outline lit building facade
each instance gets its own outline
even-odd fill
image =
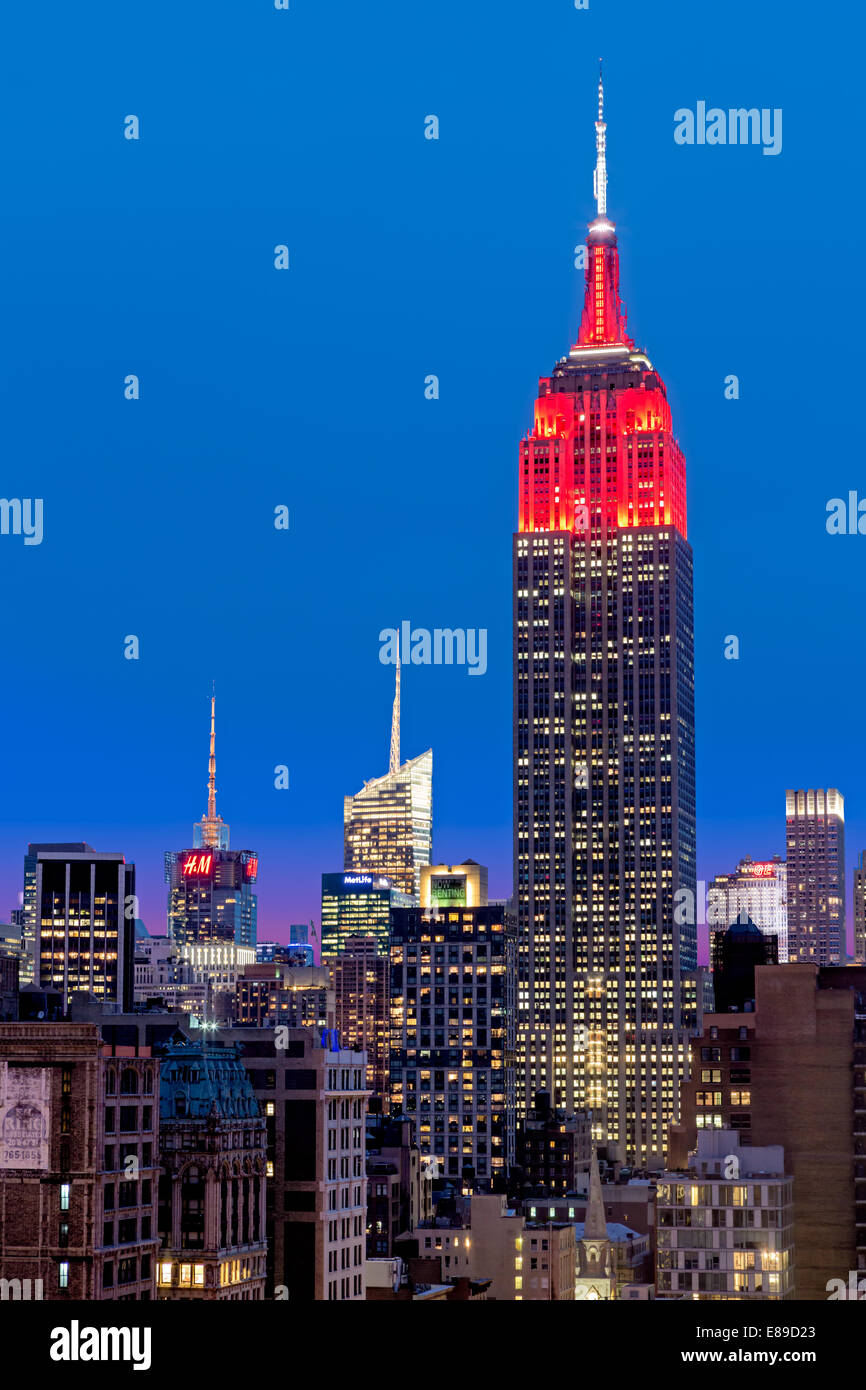
[[[432,750],[428,750],[383,776],[367,782],[359,793],[344,798],[344,869],[352,873],[366,875],[374,874],[388,877],[396,888],[418,899],[421,868],[432,861]]]
[[[215,758],[215,701],[212,697],[207,812],[194,826],[193,848],[165,853],[165,880],[168,885],[168,934],[179,956],[183,948],[199,944],[234,942],[237,946],[255,949],[257,936],[257,900],[253,889],[258,873],[258,855],[252,850],[229,850],[230,826],[216,813]]]
[[[124,1009],[132,1006],[134,991],[135,921],[135,865],[126,863],[121,853],[96,851],[84,842],[53,844],[30,844],[25,861],[25,910],[24,943],[34,968],[21,971],[21,985],[29,982],[60,993],[65,1011],[71,994],[84,991]]]
[[[367,1059],[366,1078],[367,1087],[383,1108],[388,1090],[388,1064],[390,1033],[389,959],[381,953],[376,938],[369,936],[347,937],[342,953],[329,961],[335,1001],[335,1023],[342,1045],[350,1050],[365,1053]]]
[[[323,961],[334,959],[345,949],[346,942],[352,937],[363,936],[373,937],[381,954],[387,955],[389,949],[391,914],[395,909],[412,906],[416,898],[394,886],[389,878],[371,873],[343,872],[322,875],[321,948]]]
[[[200,944],[232,943],[255,950],[256,940],[257,902],[252,886],[257,878],[258,856],[250,851],[185,849],[165,853],[165,879],[168,886],[168,933],[179,954],[187,947]]]
[[[657,1188],[657,1298],[666,1299],[757,1301],[795,1298],[793,1178],[785,1171],[784,1151],[779,1145],[759,1148],[742,1147],[737,1133],[723,1130],[700,1133],[688,1171],[664,1173]]]
[[[788,960],[799,963],[813,962],[821,967],[843,964],[846,958],[845,925],[844,799],[837,789],[817,790],[786,791],[786,826],[788,885]]]
[[[392,914],[390,991],[391,995],[390,1094],[392,1108],[413,1118],[422,1154],[433,1160],[440,1175],[461,1181],[467,1191],[488,1192],[495,1177],[503,1175],[515,1156],[514,1000],[516,951],[516,922],[504,903],[467,906],[398,909]]]
[[[777,854],[772,859],[756,861],[748,856],[741,860],[733,873],[717,875],[708,885],[707,900],[707,915],[710,938],[710,958],[711,960],[715,933],[723,933],[734,921],[750,919],[763,934],[776,938],[779,964],[788,960],[787,865]]]
[[[264,963],[248,965],[238,978],[236,986],[235,1019],[240,1026],[262,1026],[311,1027],[319,1029],[333,1029],[336,1025],[334,987],[327,968],[294,964]]]
[[[633,349],[619,295],[617,233],[606,215],[605,125],[599,84],[596,185],[598,215],[588,228],[585,301],[578,342],[540,383],[533,428],[520,446],[519,530],[514,539],[514,882],[519,921],[518,1106],[524,1114],[540,1089],[567,1112],[592,1111],[594,1136],[608,1153],[640,1165],[661,1166],[688,1056],[688,1030],[697,1020],[696,926],[675,918],[675,893],[696,891],[692,577],[692,553],[687,539],[685,461],[675,438],[664,383],[644,352]]]

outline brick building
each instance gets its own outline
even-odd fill
[[[797,1300],[826,1298],[828,1281],[866,1267],[866,968],[793,964],[755,967],[755,1009],[747,1014],[706,1014],[703,1034],[693,1040],[691,1079],[682,1089],[681,1123],[671,1127],[668,1170],[685,1170],[701,1131],[734,1130],[744,1145],[783,1147],[786,1173],[792,1177]]]
[[[159,1067],[148,1046],[114,1047],[105,1044],[93,1023],[0,1023],[0,1279],[41,1281],[42,1298],[56,1300],[149,1300],[153,1295],[157,1247],[157,1132],[159,1108]]]

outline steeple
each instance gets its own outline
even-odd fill
[[[595,1142],[592,1142],[589,1192],[583,1234],[577,1244],[576,1296],[592,1300],[608,1300],[613,1296],[614,1285],[613,1255],[611,1242],[608,1233]],[[577,1294],[578,1287],[584,1291]]]
[[[396,664],[396,678],[392,717],[390,750],[389,773],[394,774],[399,770],[400,764],[400,688],[401,672],[400,659],[398,654]]]
[[[215,683],[211,699],[211,713],[208,776],[208,796],[207,811],[204,817],[194,825],[194,846],[224,849],[229,848],[229,826],[223,822],[222,817],[216,814],[215,712]]]
[[[590,1180],[588,1200],[584,1228],[584,1240],[607,1241],[607,1225],[595,1142],[593,1140],[590,1170]]]

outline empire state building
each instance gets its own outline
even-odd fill
[[[548,1090],[556,1106],[591,1112],[593,1137],[609,1155],[654,1168],[664,1161],[669,1124],[678,1118],[679,1086],[688,1069],[688,1030],[696,1025],[695,802],[692,557],[687,539],[685,461],[674,435],[664,382],[644,352],[635,350],[620,297],[617,237],[607,213],[606,127],[599,79],[594,189],[597,213],[587,233],[585,302],[577,342],[540,383],[533,424],[519,448],[519,529],[514,538],[514,867],[519,922],[518,1065],[524,1112],[536,1090]]]

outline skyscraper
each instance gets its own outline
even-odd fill
[[[695,901],[695,816],[692,555],[686,536],[685,461],[674,436],[664,382],[626,332],[615,229],[606,214],[606,130],[600,79],[594,181],[597,215],[588,227],[584,308],[577,343],[540,384],[533,428],[519,446],[519,530],[514,539],[514,873],[519,922],[519,1064],[524,1112],[539,1089],[568,1111],[591,1110],[596,1141],[635,1163],[661,1164],[688,1057],[688,1027],[696,1022],[696,913],[674,914],[678,889]]]
[[[362,873],[322,874],[321,951],[323,961],[333,959],[342,953],[350,939],[359,935],[375,937],[378,951],[384,955],[388,954],[392,913],[396,908],[411,906],[416,901],[413,896],[394,887],[388,878]]]
[[[216,812],[215,761],[215,700],[212,696],[207,813],[194,825],[193,848],[165,853],[165,880],[168,885],[168,933],[179,955],[187,948],[200,943],[233,942],[239,946],[255,948],[257,932],[257,898],[251,887],[257,881],[258,855],[252,850],[229,850],[229,827]]]
[[[738,920],[750,919],[761,932],[776,939],[778,962],[787,962],[787,865],[777,854],[770,860],[755,861],[748,856],[741,860],[735,872],[718,875],[708,884],[707,903],[707,916],[710,938],[710,959],[712,955],[714,937],[725,932],[730,924]]]
[[[136,906],[134,864],[128,864],[120,852],[97,852],[84,842],[29,844],[24,866],[25,943],[32,966],[32,980],[37,986],[60,993],[65,1011],[71,994],[84,991],[126,1009],[132,1007],[134,992],[134,950]]]
[[[395,1112],[408,1115],[414,1122],[421,1154],[436,1161],[440,1175],[462,1182],[466,1191],[488,1192],[494,1179],[503,1177],[515,1156],[514,1039],[515,922],[507,904],[487,902],[487,869],[467,860],[460,875],[456,866],[440,865],[425,877],[426,893],[421,906],[394,910],[391,922],[390,975],[391,1002],[390,1097]],[[441,907],[434,893],[437,882],[449,885],[447,905]],[[459,877],[464,881],[461,896],[452,890]],[[479,883],[486,887],[479,899]]]
[[[837,965],[845,961],[844,848],[844,798],[836,789],[820,790],[786,790],[786,826],[788,881],[788,959],[794,963],[812,961],[820,965]]]
[[[398,664],[392,723],[389,772],[384,776],[368,781],[358,793],[344,798],[344,867],[347,871],[387,876],[398,889],[417,898],[420,892],[420,867],[430,864],[432,855],[432,749],[400,765],[400,668]]]

